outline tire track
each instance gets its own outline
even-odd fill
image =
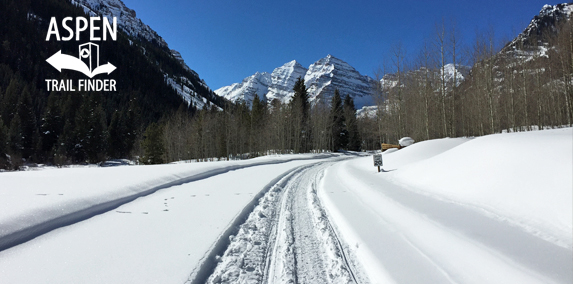
[[[325,170],[332,162],[323,162],[297,169],[278,181],[260,200],[245,222],[240,227],[237,234],[231,237],[231,241],[222,257],[218,258],[218,264],[211,275],[203,282],[210,283],[358,283],[340,239],[336,235],[318,198],[316,190]]]

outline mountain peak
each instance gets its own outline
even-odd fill
[[[291,61],[286,63],[281,67],[287,67],[302,66],[300,63],[295,60],[293,60]]]
[[[370,94],[372,79],[359,73],[351,66],[347,63],[329,54],[327,56],[315,62],[307,69],[295,60],[286,63],[280,67],[275,68],[270,76],[270,85],[265,78],[254,80],[253,76],[245,78],[242,83],[221,88],[215,91],[219,95],[233,101],[245,100],[249,103],[253,96],[255,91],[260,95],[265,94],[267,101],[277,99],[284,103],[288,103],[294,94],[293,88],[296,81],[299,77],[305,79],[305,83],[309,91],[309,100],[314,103],[321,101],[329,102],[336,88],[340,89],[341,94],[352,96],[355,100],[357,107],[373,103]],[[257,85],[258,88],[247,88],[248,84]],[[268,89],[264,90],[264,85],[268,86]]]

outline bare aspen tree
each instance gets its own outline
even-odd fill
[[[430,104],[431,98],[433,94],[432,78],[431,73],[432,67],[431,60],[431,52],[428,46],[428,42],[425,42],[419,55],[419,60],[423,76],[420,81],[422,86],[419,90],[421,93],[421,98],[423,102],[423,107],[424,135],[426,140],[429,140],[431,138],[430,133]]]
[[[514,84],[515,80],[515,75],[517,71],[512,67],[513,65],[509,64],[511,65],[506,68],[506,74],[505,78],[507,87],[507,92],[509,96],[509,117],[510,123],[509,125],[510,127],[514,132],[517,125],[516,124],[516,115],[515,88]]]
[[[376,81],[374,87],[375,99],[377,106],[376,118],[378,130],[379,145],[384,142],[390,142],[388,135],[390,131],[389,127],[391,123],[392,111],[390,102],[392,99],[389,93],[391,89],[395,86],[392,79],[393,76],[387,72],[391,69],[387,61],[381,66],[376,73]]]
[[[561,71],[563,74],[563,79],[565,87],[564,97],[566,108],[567,124],[572,126],[573,122],[573,20],[569,20],[564,26],[563,31],[558,37],[558,49],[561,66]]]
[[[459,55],[457,51],[458,45],[459,45],[458,38],[457,24],[455,20],[452,20],[450,34],[450,42],[452,59],[452,63],[454,68],[453,73],[453,79],[451,91],[451,119],[450,117],[451,127],[450,125],[451,132],[450,136],[455,137],[457,133],[456,132],[456,123],[457,119],[456,114],[456,108],[457,96],[456,92],[458,85],[457,75],[458,69],[458,57]]]
[[[441,23],[436,25],[435,44],[439,55],[440,77],[440,95],[439,97],[441,106],[442,128],[443,126],[442,135],[444,136],[448,135],[448,126],[446,108],[446,95],[446,76],[445,72],[446,58],[446,30],[443,18]]]
[[[394,91],[393,102],[394,108],[397,114],[397,130],[396,132],[398,139],[403,136],[403,131],[404,127],[403,122],[403,75],[405,62],[405,51],[401,42],[400,42],[392,46],[392,58],[393,66],[396,71],[397,81],[396,85],[393,89]]]
[[[486,80],[486,90],[488,98],[489,113],[490,133],[495,133],[495,101],[494,103],[495,76],[494,69],[495,65],[493,60],[493,56],[495,51],[495,39],[493,29],[491,28],[488,35],[488,44],[485,55],[487,59],[487,74],[485,78]]]

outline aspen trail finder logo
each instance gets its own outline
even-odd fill
[[[79,72],[90,78],[78,80],[76,85],[72,80],[45,79],[48,91],[116,91],[116,81],[112,79],[91,79],[95,76],[101,74],[106,74],[108,75],[116,69],[114,65],[108,62],[100,65],[100,61],[99,45],[91,42],[92,41],[106,41],[109,33],[110,38],[115,42],[117,38],[117,19],[113,17],[113,27],[107,18],[91,17],[89,21],[90,25],[89,33],[90,42],[79,45],[77,57],[66,54],[62,54],[61,50],[56,53],[46,60],[51,65],[61,73],[63,68]],[[51,36],[55,37],[57,41],[68,41],[74,38],[74,30],[67,24],[74,19],[68,16],[62,20],[62,27],[68,32],[68,36],[64,37],[60,37],[57,20],[52,16],[49,26],[46,41],[50,40]],[[75,21],[75,40],[79,42],[81,33],[88,30],[88,20],[83,17],[77,17]],[[103,27],[97,25],[101,20]],[[97,34],[101,30],[101,35]]]

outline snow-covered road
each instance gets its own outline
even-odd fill
[[[318,185],[324,176],[325,169],[337,161],[329,161],[302,167],[286,176],[273,186],[250,215],[233,239],[207,283],[357,283],[356,274],[352,265],[348,260],[342,248],[341,242],[334,231],[317,195]],[[199,283],[203,283],[203,279],[199,279]]]
[[[383,153],[385,171],[378,173],[372,163],[372,157],[361,154],[318,154],[266,157],[246,161],[105,169],[70,169],[0,174],[0,240],[36,226],[47,226],[47,231],[30,235],[18,241],[5,240],[6,248],[0,251],[0,283],[368,283],[571,283],[573,279],[573,128],[537,132],[493,135],[473,139],[461,138],[424,141],[398,151]],[[103,213],[91,210],[101,204],[119,201]],[[58,223],[61,216],[72,216],[72,223]],[[77,217],[74,212],[86,211],[89,215]]]

